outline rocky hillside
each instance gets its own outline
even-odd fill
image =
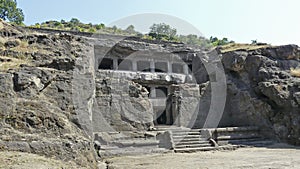
[[[18,151],[53,157],[65,161],[73,161],[79,166],[90,168],[96,167],[97,156],[94,150],[94,145],[89,134],[85,132],[87,127],[79,123],[78,110],[89,113],[91,109],[90,97],[93,93],[84,93],[82,108],[76,105],[73,96],[84,90],[74,90],[72,83],[75,74],[82,74],[88,78],[82,81],[82,89],[95,87],[92,83],[94,72],[94,63],[88,57],[94,46],[90,43],[92,37],[52,31],[52,33],[13,27],[5,22],[0,22],[0,129],[0,150]],[[278,139],[294,144],[300,145],[300,50],[298,46],[293,45],[274,47],[265,45],[263,46],[232,46],[224,48],[219,48],[219,52],[222,56],[222,60],[226,73],[228,85],[226,111],[231,113],[238,120],[248,120],[248,124],[263,126],[270,129]],[[132,51],[150,46],[157,49],[166,48],[165,44],[149,41],[139,43],[140,39],[131,39],[126,51],[133,47]],[[175,52],[184,52],[192,49],[182,44],[172,44]],[[103,40],[103,44],[110,46],[110,41]]]
[[[227,112],[229,109],[233,117],[236,116],[236,120],[242,119],[247,121],[252,125],[264,126],[274,132],[275,136],[281,140],[293,144],[300,145],[300,60],[300,48],[295,45],[287,45],[278,47],[266,46],[259,47],[255,46],[231,46],[231,49],[225,47],[220,49],[220,53],[222,53],[222,61],[226,72],[228,88],[227,105]]]
[[[0,79],[0,150],[18,151],[32,153],[49,157],[53,157],[65,161],[74,161],[80,166],[91,168],[96,167],[96,162],[93,144],[87,134],[82,131],[76,122],[76,116],[72,102],[72,89],[71,82],[76,58],[83,57],[83,52],[88,45],[80,38],[64,34],[43,34],[13,27],[3,22],[0,22],[0,66],[1,71]]]

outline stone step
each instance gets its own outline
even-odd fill
[[[111,143],[122,147],[131,147],[129,146],[136,147],[151,146],[157,146],[159,145],[159,141],[157,140],[121,140],[119,141],[118,141]]]
[[[171,151],[164,148],[160,148],[146,147],[138,147],[140,148],[134,147],[127,147],[125,148],[119,148],[101,149],[99,152],[102,158],[103,157],[117,156],[124,155],[140,155],[147,154],[160,153],[164,153],[169,152]]]
[[[198,139],[202,138],[201,135],[173,135],[173,138],[176,138],[174,139],[179,138],[200,138]]]
[[[199,132],[202,130],[200,129],[194,129],[181,127],[177,127],[163,128],[158,127],[157,129],[156,127],[156,131],[164,131],[179,132]]]
[[[260,141],[263,139],[259,138],[252,138],[248,139],[243,139],[229,140],[218,140],[218,144],[221,145],[232,144],[236,144],[241,143],[241,144],[254,141]]]
[[[124,137],[120,138],[115,138],[114,141],[119,141],[134,140],[155,140],[155,137],[146,137],[148,138],[144,137],[137,138],[129,137]]]
[[[177,144],[175,145],[175,149],[182,148],[195,148],[200,147],[198,148],[203,147],[211,147],[211,144],[207,143],[205,144],[185,144],[179,145]]]
[[[177,145],[181,145],[190,144],[190,145],[195,144],[209,144],[209,141],[189,141],[183,140],[175,144]]]
[[[227,146],[211,147],[207,147],[191,148],[180,148],[174,149],[174,152],[177,153],[190,153],[200,151],[207,151],[222,150],[234,150],[238,148],[238,146],[232,145],[227,145]]]
[[[220,128],[216,128],[215,131],[219,132],[217,133],[226,132],[244,132],[257,131],[255,132],[259,131],[259,127],[254,126],[251,126],[247,127],[234,127]]]
[[[207,140],[207,138],[205,136],[201,135],[195,135],[191,134],[193,135],[187,134],[180,134],[174,135],[175,134],[172,135],[173,139],[183,139],[184,138],[188,139],[192,138],[190,139],[194,138],[198,138],[200,140]]]
[[[251,146],[258,147],[266,146],[274,144],[276,142],[273,140],[264,140],[248,141],[244,141],[244,140],[242,141],[234,140],[229,142],[230,144],[241,145]]]
[[[197,147],[195,148],[178,148],[174,149],[174,152],[177,153],[188,153],[200,151],[206,151],[217,150],[217,148],[215,147]]]
[[[170,126],[172,127],[162,126],[155,126],[156,130],[159,131],[171,131],[180,130],[178,131],[182,130],[187,131],[192,130],[190,128],[178,127]]]
[[[196,132],[200,133],[201,129],[175,129],[170,131],[174,132]]]
[[[177,128],[169,129],[172,133],[172,137],[175,144],[174,147],[174,152],[182,153],[186,153],[200,151],[222,150],[225,149],[236,149],[237,147],[250,146],[265,145],[273,142],[263,140],[259,132],[259,127],[228,127],[226,128],[202,129],[183,129]],[[211,143],[200,133],[202,132],[206,133],[207,130],[209,130],[217,135],[216,141],[218,142],[219,146],[217,147],[212,146]]]
[[[207,139],[203,138],[198,138],[200,137],[196,138],[187,138],[181,137],[183,138],[173,138],[173,140],[175,143],[178,142],[183,142],[186,141],[184,142],[197,141],[207,141]]]
[[[217,136],[217,140],[230,140],[245,139],[257,138],[261,138],[261,136],[257,133],[251,133],[249,134],[237,134],[225,135]]]
[[[193,136],[188,137],[190,136],[188,135],[181,136],[183,135],[179,136],[173,136],[173,140],[177,140],[175,141],[181,140],[185,140],[190,141],[194,140],[199,141],[207,141],[207,139],[202,137],[197,136],[191,137]]]
[[[170,131],[174,131],[176,129],[161,128],[163,129],[156,129],[156,131],[161,132]]]
[[[174,132],[173,130],[172,134],[175,135],[200,135],[200,132],[196,131],[187,131],[189,132],[184,131],[180,131]]]

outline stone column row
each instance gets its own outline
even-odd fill
[[[114,70],[118,70],[118,60],[117,58],[113,58],[113,68]],[[172,62],[167,62],[167,73],[173,73],[172,68]],[[187,75],[189,74],[189,68],[187,64],[184,64],[183,67],[183,73]],[[137,62],[136,60],[132,60],[132,69],[133,71],[137,71]],[[154,61],[150,61],[150,66],[151,72],[153,72],[154,74],[155,70],[155,63]]]

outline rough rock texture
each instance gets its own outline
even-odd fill
[[[148,97],[148,93],[147,89],[138,84],[131,81],[130,76],[127,76],[121,73],[115,73],[108,71],[98,71],[96,77],[96,104],[97,108],[95,110],[93,119],[94,121],[94,132],[119,131],[124,131],[147,130],[150,126],[153,121],[153,113],[152,106]],[[104,116],[102,118],[96,116]]]
[[[196,118],[198,113],[199,105],[199,99],[201,95],[200,94],[199,89],[199,85],[195,84],[184,84],[178,86],[181,93],[181,97],[179,111],[179,117],[177,117],[180,122],[181,127],[182,126],[185,126],[191,128],[195,126],[197,122],[196,123]]]
[[[300,54],[300,50],[298,46],[294,45],[286,45],[288,46],[270,47],[253,50],[244,50],[232,51],[223,53],[222,60],[226,72],[228,87],[228,92],[226,110],[231,118],[232,124],[249,125],[253,125],[260,126],[266,129],[270,128],[281,141],[286,141],[292,144],[300,145],[300,106],[299,102],[300,78],[291,74],[291,69],[295,68],[299,68],[300,64],[299,60]]]
[[[147,80],[154,83],[179,84],[182,100],[176,100],[182,104],[178,109],[185,125],[201,127],[205,114],[198,114],[192,110],[199,109],[200,113],[205,113],[209,108],[204,105],[210,105],[210,85],[218,78],[212,74],[208,75],[202,63],[193,61],[193,72],[199,84],[183,84],[194,80],[180,75],[168,76],[158,76],[146,75],[136,78],[136,74],[132,74],[133,78],[97,70],[99,61],[95,54],[94,44],[102,46],[100,53],[109,56],[126,57],[139,50],[157,52],[159,57],[170,57],[161,53],[166,51],[170,54],[176,54],[185,62],[191,62],[198,56],[199,48],[192,48],[179,43],[172,43],[141,40],[135,38],[123,39],[117,36],[103,35],[92,37],[88,35],[75,35],[55,31],[46,33],[42,31],[36,32],[25,29],[13,27],[0,21],[0,85],[0,150],[21,151],[52,157],[66,161],[73,161],[82,166],[89,168],[96,168],[96,154],[94,150],[93,132],[106,130],[105,122],[115,130],[144,131],[148,129],[153,117],[150,101],[146,96],[148,91],[139,84],[142,81]],[[299,67],[299,59],[300,53],[297,46],[289,45],[287,46],[258,48],[254,50],[247,50],[229,51],[222,54],[222,62],[226,73],[227,83],[227,98],[225,110],[220,126],[240,126],[255,125],[272,132],[281,140],[300,145],[300,78],[291,75],[290,68]],[[97,121],[97,119],[105,119],[105,121]],[[192,125],[187,123],[195,120]],[[101,114],[105,117],[95,117]],[[200,99],[199,107],[197,103]],[[115,45],[121,39],[122,41]]]
[[[72,99],[72,83],[73,71],[79,68],[74,66],[76,58],[80,57],[84,60],[84,50],[88,50],[89,46],[80,39],[70,35],[62,34],[42,34],[15,28],[3,22],[0,22],[0,28],[1,40],[7,42],[1,46],[0,52],[3,58],[11,58],[1,62],[0,85],[0,150],[19,151],[38,154],[48,157],[53,157],[65,161],[73,161],[82,166],[89,168],[96,168],[96,162],[91,139],[80,127],[76,122],[77,117]],[[21,64],[13,64],[17,62],[21,62]],[[14,41],[18,43],[11,43]]]

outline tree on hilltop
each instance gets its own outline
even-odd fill
[[[177,30],[176,29],[171,27],[171,26],[164,23],[159,23],[161,24],[153,24],[150,28],[149,36],[150,36],[156,39],[161,40],[163,39],[168,40],[174,40],[176,37]]]
[[[24,20],[24,15],[21,8],[17,8],[17,4],[16,0],[0,0],[0,18],[4,20],[8,20],[9,21],[17,24],[21,24]]]
[[[135,34],[136,33],[135,29],[133,25],[129,25],[125,30],[125,32],[129,33],[130,34]]]

